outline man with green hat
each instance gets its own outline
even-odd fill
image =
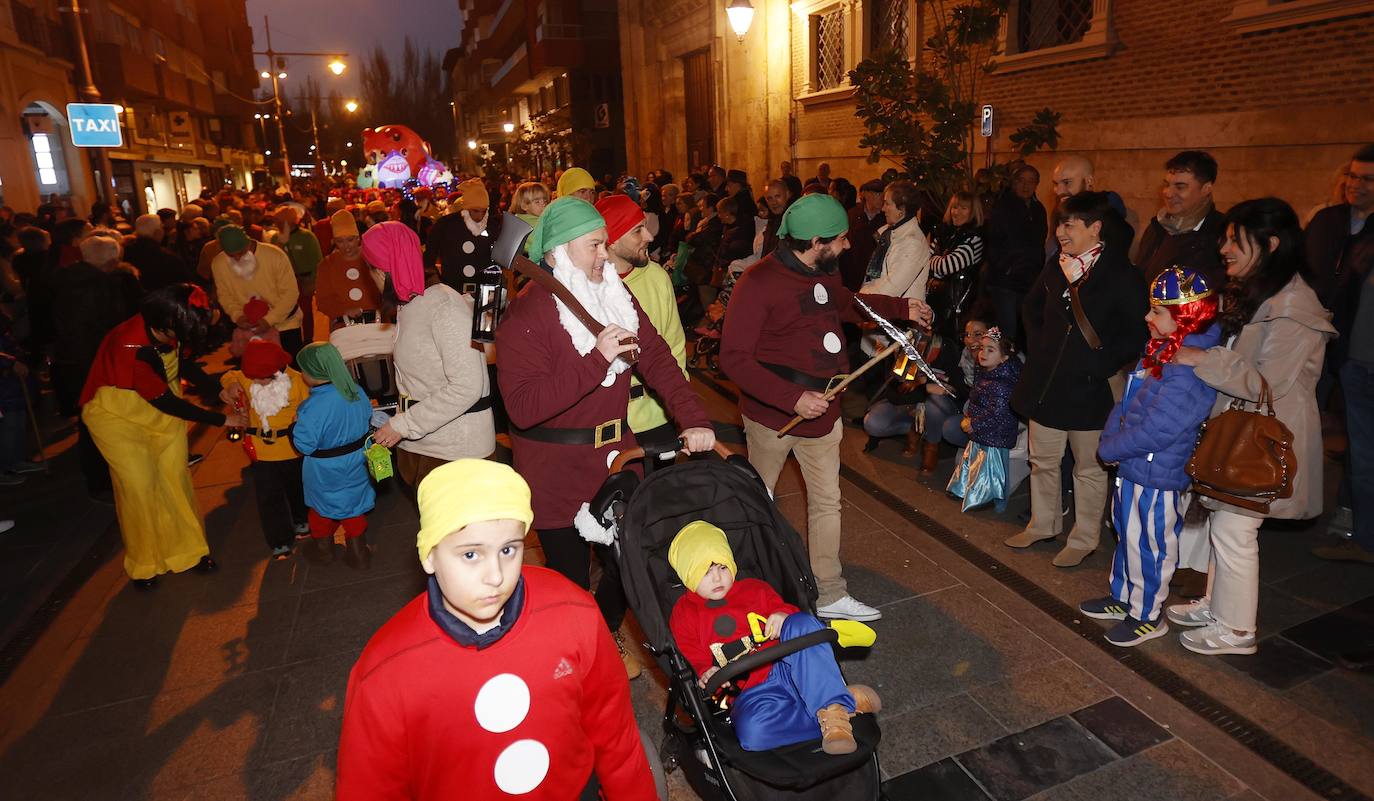
[[[211,267],[218,300],[226,315],[239,327],[260,334],[274,327],[279,333],[281,346],[294,357],[303,345],[301,330],[302,313],[298,306],[299,290],[292,264],[286,253],[277,246],[251,240],[241,226],[225,224],[215,235],[223,251],[214,257]],[[255,297],[267,303],[269,311],[257,324],[248,322],[243,312],[244,306]]]
[[[589,588],[590,541],[609,546],[613,536],[594,519],[588,504],[604,480],[616,455],[637,446],[626,419],[630,395],[632,363],[621,356],[639,350],[633,369],[668,409],[689,452],[710,450],[715,442],[710,420],[664,341],[608,262],[606,222],[592,204],[571,195],[548,204],[529,238],[529,252],[606,328],[595,336],[542,285],[532,281],[510,305],[496,332],[497,376],[510,420],[515,469],[529,481],[533,495],[534,522],[548,565],[582,587]],[[617,635],[626,604],[619,582],[602,580],[596,598],[610,630]]]
[[[848,595],[839,560],[841,532],[840,520],[839,451],[843,436],[839,404],[822,398],[828,386],[850,371],[841,324],[868,321],[838,274],[839,257],[848,247],[848,217],[840,203],[826,194],[810,194],[795,201],[783,215],[778,231],[779,246],[742,275],[735,287],[722,336],[721,366],[741,390],[740,406],[750,460],[771,492],[789,453],[795,452],[807,487],[809,555],[819,591],[817,616],[867,621],[878,620],[882,613]],[[932,313],[924,301],[863,294],[861,298],[882,316],[928,323]],[[786,436],[777,433],[797,414],[804,419]]]

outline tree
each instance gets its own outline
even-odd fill
[[[421,52],[407,35],[404,42],[398,66],[394,70],[390,56],[378,46],[360,64],[361,119],[356,115],[343,115],[337,119],[338,125],[352,125],[359,136],[362,128],[391,124],[405,125],[413,129],[430,144],[434,158],[442,161],[452,155],[453,129],[450,78],[442,69],[441,58],[428,48]]]
[[[862,61],[848,74],[857,91],[856,115],[864,121],[865,133],[858,144],[869,151],[868,161],[875,164],[885,157],[896,161],[933,207],[941,207],[953,192],[975,186],[976,106],[980,79],[994,69],[999,30],[1010,0],[919,0],[927,19],[935,21],[933,32],[924,43],[924,58],[914,66],[903,53],[888,49]],[[1059,114],[1047,108],[1035,113],[1033,120],[1010,135],[1022,158],[1043,147],[1057,147]],[[1004,181],[1007,165],[994,165],[982,188],[998,189]]]

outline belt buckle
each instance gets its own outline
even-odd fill
[[[603,445],[617,443],[621,438],[622,434],[622,419],[615,419],[601,424],[595,427],[594,447],[601,448]],[[608,429],[612,432],[609,434],[606,433]]]
[[[267,429],[259,430],[259,436],[266,445],[275,444],[276,441],[275,436],[275,431],[269,428]]]
[[[827,394],[833,391],[837,386],[848,378],[850,374],[838,374],[831,377],[827,383],[823,394]]]

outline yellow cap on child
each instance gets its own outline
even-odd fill
[[[689,591],[694,592],[713,564],[720,564],[726,567],[732,575],[737,575],[737,567],[725,533],[719,528],[705,521],[698,520],[688,524],[680,530],[671,543],[668,556],[670,564]]]
[[[527,533],[532,522],[531,492],[525,480],[508,465],[481,459],[459,459],[436,468],[420,483],[417,494],[421,528],[417,536],[418,557],[423,562],[437,544],[450,534],[472,523],[495,520],[512,519],[522,522]]]

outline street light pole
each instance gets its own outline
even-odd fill
[[[81,22],[79,0],[69,0],[69,5],[62,10],[70,10],[72,21],[72,32],[76,52],[84,82],[80,92],[85,102],[96,103],[101,102],[101,95],[94,83],[90,62],[84,35],[84,29]],[[103,147],[94,148],[101,174],[99,190],[101,199],[110,204],[114,205],[112,168],[107,149]]]
[[[317,170],[322,176],[324,171],[319,139],[315,105],[313,99],[309,101],[310,106],[311,124],[314,148],[315,160]]]
[[[269,64],[268,71],[271,76],[276,114],[278,122],[279,142],[283,163],[283,173],[284,186],[289,193],[291,189],[290,163],[284,130],[284,118],[281,101],[278,76],[279,72],[275,59],[276,53],[272,49],[269,18],[265,14],[264,21],[267,44],[267,53]],[[268,172],[270,176],[270,161]]]

